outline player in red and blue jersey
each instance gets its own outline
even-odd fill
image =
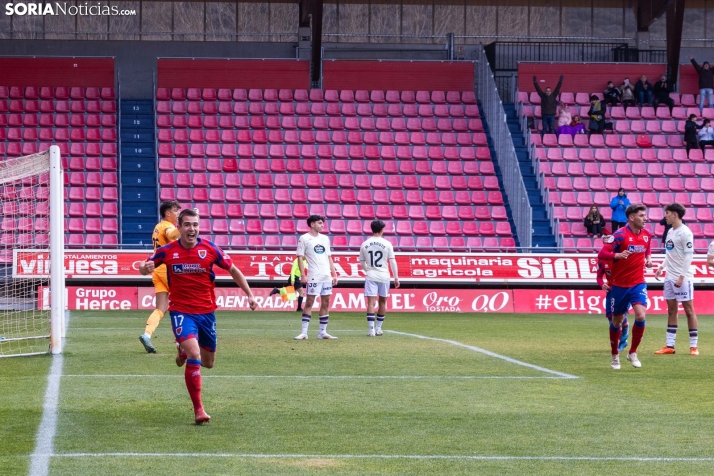
[[[610,329],[610,339],[612,355],[611,365],[613,369],[620,369],[618,345],[620,341],[625,313],[631,304],[635,315],[635,321],[632,331],[632,343],[627,359],[638,369],[641,365],[636,352],[644,333],[647,302],[647,289],[644,273],[644,267],[652,268],[651,245],[652,234],[644,228],[647,220],[645,205],[629,205],[626,210],[627,225],[614,232],[611,242],[605,243],[598,256],[599,260],[609,260],[613,262],[611,274],[609,299],[612,318]]]
[[[212,242],[199,238],[199,217],[197,212],[191,209],[185,209],[179,214],[178,223],[180,238],[156,250],[153,256],[141,264],[139,270],[142,275],[149,274],[157,267],[165,263],[169,285],[169,310],[172,327],[177,342],[178,350],[176,362],[179,367],[186,364],[185,381],[193,405],[196,424],[201,424],[210,420],[210,416],[204,410],[201,397],[202,384],[200,367],[212,368],[215,362],[216,342],[216,324],[214,312],[216,308],[213,264],[228,271],[236,283],[248,297],[250,308],[255,311],[257,305],[251,290],[244,276],[225,254]]]
[[[613,262],[609,260],[604,260],[598,259],[597,263],[598,267],[596,277],[598,286],[606,292],[605,309],[606,307],[606,317],[611,324],[612,320],[612,315],[610,287],[612,266]],[[619,341],[618,350],[621,351],[627,347],[627,342],[629,335],[629,323],[625,314],[622,326],[622,334]],[[613,236],[609,235],[604,238],[604,243],[609,243],[613,240]]]

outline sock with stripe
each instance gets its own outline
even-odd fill
[[[323,316],[319,316],[319,333],[326,333],[326,330],[329,318],[329,315],[325,315]]]
[[[373,330],[375,326],[375,314],[367,314],[367,316],[368,326],[370,330]]]
[[[610,322],[609,330],[611,349],[612,356],[619,354],[618,347],[620,339],[622,332],[622,327],[616,328]]]
[[[640,321],[635,321],[632,331],[632,342],[630,350],[630,353],[634,353],[636,352],[645,332],[645,320]]]
[[[203,408],[201,397],[202,384],[201,373],[200,374],[201,360],[189,359],[186,361],[185,374],[185,381],[188,392],[193,404],[194,412],[195,412]]]
[[[695,327],[694,329],[689,329],[690,343],[690,348],[698,347],[698,331]]]
[[[382,325],[385,318],[385,316],[383,315],[377,315],[377,319],[376,328],[377,330],[381,330]]]
[[[303,334],[307,334],[311,316],[303,313],[302,318],[302,332]]]
[[[160,321],[164,317],[164,312],[158,309],[155,309],[148,318],[144,334],[145,336],[150,338],[158,326]]]
[[[298,309],[302,309],[302,305],[303,301],[304,298],[302,296],[298,296],[297,303],[297,307]]]
[[[677,325],[669,325],[667,326],[666,337],[666,346],[670,348],[674,348],[675,347],[675,343],[677,330]]]

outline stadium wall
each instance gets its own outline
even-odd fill
[[[296,43],[204,42],[174,42],[144,41],[139,48],[136,41],[78,41],[56,40],[52,41],[30,40],[0,40],[0,55],[25,56],[113,56],[116,68],[120,76],[122,99],[143,99],[152,98],[154,94],[153,83],[158,57],[209,58],[295,58]],[[3,68],[3,76],[8,72]]]

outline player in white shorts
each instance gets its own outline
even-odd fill
[[[387,262],[391,267],[395,281],[395,288],[399,288],[398,270],[392,244],[382,237],[385,223],[380,220],[375,220],[370,224],[374,235],[361,244],[359,261],[366,275],[364,295],[367,299],[367,318],[369,329],[368,337],[379,336],[383,334],[381,327],[385,317],[386,307],[386,299],[389,295],[390,281],[390,274]],[[375,327],[375,317],[374,310],[377,299],[379,303],[376,318],[376,330]]]
[[[330,242],[329,238],[321,233],[325,219],[319,215],[310,215],[307,220],[310,231],[300,237],[297,247],[297,258],[303,257],[307,260],[309,272],[304,266],[302,258],[297,260],[301,275],[300,280],[308,291],[302,316],[302,331],[294,340],[304,340],[308,338],[307,333],[311,317],[314,301],[317,295],[321,297],[319,316],[320,323],[317,339],[338,339],[326,332],[329,316],[329,305],[333,286],[337,285],[338,280],[334,265],[331,257]]]
[[[666,337],[666,346],[654,353],[658,355],[674,354],[676,334],[678,325],[678,305],[681,304],[687,316],[690,340],[690,355],[698,356],[698,321],[693,306],[693,290],[691,265],[693,258],[693,235],[691,231],[681,220],[686,210],[680,203],[673,203],[665,206],[665,219],[672,227],[668,232],[664,240],[666,256],[664,262],[656,271],[655,278],[659,280],[662,272],[666,270],[666,275],[664,279],[664,297],[667,302],[668,310],[668,323]]]

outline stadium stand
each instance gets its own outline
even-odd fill
[[[671,114],[667,107],[654,108],[647,106],[609,108],[606,118],[614,124],[613,131],[600,135],[576,135],[574,139],[566,135],[546,134],[542,140],[538,132],[540,113],[537,96],[525,91],[518,91],[518,109],[522,124],[529,124],[528,119],[533,118],[534,129],[530,130],[530,155],[558,242],[565,252],[585,252],[601,246],[603,240],[588,237],[582,221],[592,203],[597,205],[609,224],[611,217],[610,201],[620,187],[626,190],[631,203],[643,203],[650,207],[648,228],[656,235],[655,246],[659,248],[664,226],[658,223],[662,218],[662,206],[676,201],[688,208],[685,220],[695,235],[695,249],[701,252],[707,248],[707,239],[714,238],[714,219],[709,208],[714,202],[714,183],[713,178],[714,149],[708,149],[703,155],[700,149],[694,149],[687,155],[682,139],[685,119],[690,114],[700,115],[695,103],[699,99],[692,94],[671,93],[676,105]],[[579,114],[587,126],[588,97],[592,94],[603,95],[598,92],[561,92],[561,100],[573,115]],[[702,117],[714,119],[714,108],[705,108]],[[623,77],[628,74],[616,69],[606,77]]]
[[[109,58],[0,58],[0,69],[4,72],[0,81],[0,155],[2,159],[27,155],[46,150],[53,144],[60,146],[65,174],[65,188],[66,244],[73,245],[112,247],[117,245],[119,231],[117,153],[117,111],[114,84],[114,60]],[[4,243],[39,243],[47,238],[48,189],[36,186],[31,189],[23,188],[31,191],[37,201],[35,207],[6,207],[2,210],[1,239]],[[4,198],[12,198],[18,194],[14,186],[6,186],[3,191]]]
[[[202,231],[221,245],[238,249],[293,249],[298,234],[308,232],[304,218],[311,214],[326,215],[334,249],[356,249],[369,233],[369,222],[377,217],[387,223],[386,237],[400,250],[512,250],[515,242],[473,88],[400,90],[362,82],[364,89],[329,88],[330,81],[361,81],[351,62],[335,62],[336,69],[325,68],[325,90],[310,90],[286,83],[277,61],[267,63],[280,78],[217,78],[218,72],[207,79],[207,87],[190,72],[191,87],[176,86],[175,74],[164,82],[161,62],[156,101],[160,200],[176,199],[199,209],[203,217]],[[378,74],[371,63],[358,62],[362,72],[372,70],[371,83],[396,81],[402,63],[389,63],[393,71]],[[423,70],[441,72],[434,66],[416,63]],[[195,61],[186,67],[204,68]],[[178,67],[166,62],[165,71]],[[272,80],[281,87],[268,88]]]

